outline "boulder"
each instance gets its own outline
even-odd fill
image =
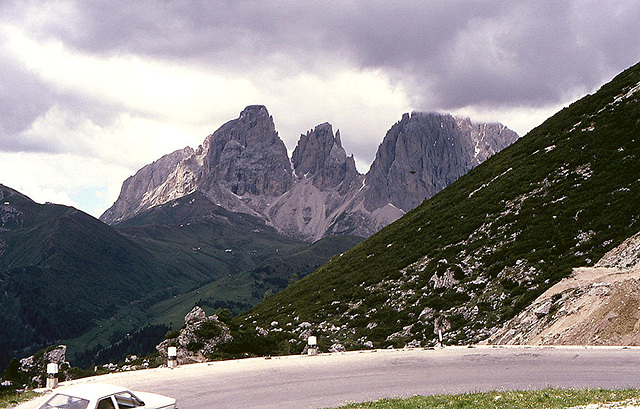
[[[207,356],[215,351],[217,346],[229,342],[233,340],[228,326],[218,319],[218,315],[207,316],[202,307],[196,306],[185,316],[185,325],[179,332],[178,336],[174,338],[166,339],[155,348],[164,359],[168,359],[168,349],[171,345],[177,348],[177,358],[178,364],[184,364],[200,362],[204,362],[208,360]]]

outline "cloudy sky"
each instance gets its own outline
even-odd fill
[[[72,205],[97,216],[116,200],[122,181],[143,166],[176,149],[197,146],[223,123],[236,117],[247,104],[266,104],[288,149],[292,152],[300,134],[327,120],[340,130],[346,151],[355,155],[360,172],[366,172],[387,129],[405,113],[413,110],[450,112],[480,120],[500,121],[522,135],[572,101],[599,88],[619,72],[640,60],[640,1],[423,0],[419,1],[335,0],[217,0],[1,0],[0,5],[0,183],[14,188],[40,202],[49,201]]]

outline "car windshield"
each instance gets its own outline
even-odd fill
[[[68,408],[66,409],[87,409],[89,402],[88,400],[77,397],[61,394],[56,394],[43,405],[38,409]]]

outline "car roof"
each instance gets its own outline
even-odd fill
[[[85,384],[81,384],[69,386],[64,388],[60,388],[57,393],[74,396],[90,400],[95,399],[126,391],[128,391],[126,388],[114,385],[94,383],[89,383]]]

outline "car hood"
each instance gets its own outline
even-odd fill
[[[145,403],[145,409],[155,409],[176,408],[176,399],[162,395],[146,392],[142,392],[134,391],[133,393]]]

